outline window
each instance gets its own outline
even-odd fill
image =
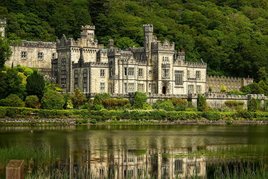
[[[105,75],[105,69],[100,69],[100,77],[104,77]]]
[[[200,71],[196,71],[196,80],[200,80],[201,79],[201,75]]]
[[[169,63],[169,57],[163,57],[162,63],[163,61],[164,65],[165,63]]]
[[[183,85],[183,71],[175,71],[175,85]]]
[[[165,79],[169,79],[169,69],[163,69],[162,72],[162,78]]]
[[[38,52],[38,60],[43,60],[44,56],[43,52]]]
[[[138,75],[139,77],[143,77],[143,70],[144,69],[140,68],[138,70]]]
[[[182,174],[183,172],[183,161],[181,160],[175,160],[175,173],[178,174]]]
[[[129,83],[128,86],[128,92],[134,92],[134,83]]]
[[[21,59],[27,59],[27,52],[26,51],[22,51],[21,54]]]
[[[127,76],[128,72],[127,74],[128,70],[126,66],[124,69],[124,75]]]
[[[199,94],[201,93],[201,85],[197,85],[196,88],[196,93]]]
[[[52,59],[56,59],[56,53],[52,53]]]
[[[192,85],[188,85],[188,93],[191,94],[194,92],[194,86]]]
[[[100,92],[103,92],[101,93],[105,92],[105,83],[101,82],[100,85]]]
[[[83,92],[87,92],[87,69],[84,69],[83,72]]]
[[[130,76],[134,76],[134,68],[128,68],[128,75]]]
[[[187,78],[190,78],[190,72],[191,71],[187,70]]]
[[[156,84],[152,83],[149,83],[149,88],[152,94],[155,94],[156,92]]]
[[[128,88],[127,83],[124,83],[124,92],[127,93],[128,93]]]
[[[138,84],[138,91],[140,92],[144,92],[144,84]]]

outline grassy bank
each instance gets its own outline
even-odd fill
[[[0,117],[2,124],[6,121],[14,121],[16,122],[28,120],[32,121],[55,122],[65,122],[69,119],[73,119],[78,124],[88,123],[95,124],[101,124],[106,123],[115,124],[119,123],[132,124],[141,124],[162,123],[179,123],[187,121],[188,122],[194,121],[196,122],[200,121],[211,122],[223,121],[227,124],[230,124],[236,121],[254,121],[259,122],[261,121],[268,122],[268,112],[251,112],[245,111],[231,112],[227,112],[209,111],[205,112],[191,111],[176,111],[154,110],[88,110],[84,109],[78,110],[58,110],[36,109],[29,108],[9,107],[0,107]]]

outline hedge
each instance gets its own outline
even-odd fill
[[[0,107],[0,118],[8,117],[13,118],[65,118],[86,119],[98,121],[115,120],[157,120],[161,121],[166,120],[170,121],[183,120],[191,120],[206,119],[211,120],[234,119],[251,119],[268,119],[268,112],[250,112],[246,111],[230,112],[217,112],[209,111],[205,112],[189,111],[176,111],[154,110],[109,110],[103,109],[98,111],[96,110],[89,110],[85,109],[79,110],[59,110],[51,109],[53,110],[43,109],[37,109],[21,107]]]

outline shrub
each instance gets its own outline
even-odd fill
[[[25,105],[25,104],[18,96],[14,94],[10,94],[10,95],[5,98],[6,99],[1,99],[0,101],[0,105],[3,106],[19,107],[24,107]]]
[[[0,108],[0,118],[4,118],[6,115],[6,108]]]
[[[31,96],[27,96],[25,100],[25,103],[27,107],[34,108],[40,108],[41,105],[37,96],[35,95],[29,95]]]
[[[221,118],[221,116],[219,112],[204,112],[202,113],[202,117],[203,117],[209,120],[220,120]]]
[[[64,96],[61,94],[57,92],[52,90],[48,90],[48,91],[44,93],[44,95],[42,99],[42,107],[46,109],[62,109],[64,105],[65,101],[64,100]]]
[[[118,98],[107,98],[109,99],[104,99],[102,103],[105,108],[110,109],[122,108],[126,105],[129,104],[129,100],[128,99]]]
[[[147,99],[147,97],[145,93],[139,92],[135,92],[134,97],[133,104],[133,108],[142,109],[144,104],[146,103]]]
[[[204,95],[198,94],[197,103],[197,110],[200,111],[207,111],[208,107],[207,108],[206,97]]]
[[[230,100],[232,101],[225,101],[225,103],[224,103],[228,108],[236,110],[242,110],[244,105],[244,102],[238,101],[234,101]]]
[[[264,111],[268,111],[268,100],[265,100],[264,103],[263,109]]]
[[[154,103],[153,107],[156,109],[162,109],[167,111],[171,111],[175,109],[174,108],[173,104],[171,100],[159,100],[155,103]]]
[[[187,107],[188,103],[186,102],[188,101],[180,98],[171,98],[171,100],[176,110],[181,111],[185,111]]]
[[[260,107],[260,101],[256,99],[253,98],[248,100],[248,106],[247,104],[248,110],[248,111],[255,112],[256,112],[256,109],[257,111]]]
[[[96,94],[96,96],[95,96],[93,101],[93,105],[102,105],[104,100],[110,98],[110,95],[106,93],[102,93],[100,94]]]
[[[78,108],[86,102],[86,98],[85,96],[79,89],[75,89],[71,97],[73,106],[76,108]]]

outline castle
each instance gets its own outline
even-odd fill
[[[6,63],[7,66],[15,66],[19,65],[36,68],[44,74],[52,76],[55,81],[63,88],[65,92],[71,92],[78,88],[82,91],[87,94],[106,93],[123,95],[137,91],[144,92],[148,94],[173,95],[186,95],[190,93],[198,94],[208,92],[210,88],[214,92],[220,92],[223,85],[229,90],[238,90],[243,86],[252,83],[254,79],[216,77],[208,76],[206,74],[207,65],[203,62],[197,63],[185,61],[185,53],[183,50],[175,51],[175,44],[167,41],[161,42],[157,40],[153,33],[153,25],[147,24],[143,26],[144,30],[144,42],[143,47],[137,48],[129,48],[125,50],[118,49],[114,44],[114,40],[110,40],[107,48],[104,48],[95,38],[95,26],[86,25],[81,28],[81,37],[76,40],[70,38],[68,39],[63,35],[61,39],[56,42],[28,41],[23,40],[18,44],[11,44],[12,55]],[[0,36],[5,38],[6,19],[0,19]]]
[[[143,26],[144,30],[144,47],[136,48],[129,48],[126,50],[122,50],[115,47],[113,40],[109,40],[109,45],[107,49],[101,48],[95,38],[95,27],[87,25],[82,27],[81,37],[76,41],[72,39],[68,39],[64,36],[56,42],[58,58],[52,61],[52,73],[58,84],[63,88],[65,92],[71,92],[78,88],[85,93],[90,94],[100,93],[121,94],[128,94],[136,91],[145,92],[149,94],[177,94],[200,93],[204,93],[206,89],[206,69],[207,65],[204,63],[191,63],[185,61],[185,55],[184,51],[175,52],[175,44],[167,41],[161,42],[153,35],[153,25],[147,24]]]

